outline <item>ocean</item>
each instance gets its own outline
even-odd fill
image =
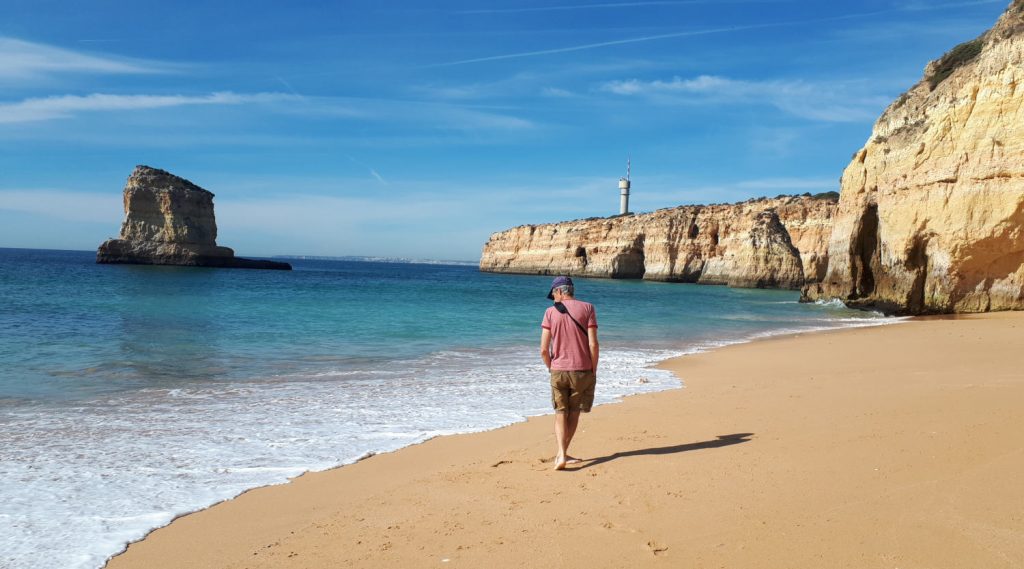
[[[92,569],[149,531],[180,515],[228,499],[250,488],[281,483],[306,471],[326,469],[443,435],[492,429],[551,411],[546,374],[538,354],[540,324],[550,277],[482,274],[474,266],[295,259],[292,272],[165,267],[95,265],[93,252],[0,249],[0,481],[0,567],[7,569]],[[879,314],[849,310],[839,304],[799,304],[797,292],[577,278],[577,297],[596,304],[602,349],[597,404],[607,404],[632,394],[678,388],[681,380],[651,366],[666,358],[776,334],[893,322]]]

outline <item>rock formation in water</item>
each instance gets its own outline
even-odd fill
[[[491,272],[586,276],[716,284],[743,287],[800,288],[804,283],[820,281],[827,263],[826,250],[836,203],[834,198],[786,197],[759,199],[731,205],[685,206],[660,210],[651,213],[522,226],[493,234],[484,247],[479,267],[482,271]]]
[[[895,313],[912,314],[1024,309],[1024,0],[1015,0],[993,28],[975,40],[959,45],[926,67],[924,78],[887,108],[875,125],[871,137],[843,173],[841,196],[828,251],[828,270],[822,282],[804,289],[806,300],[838,298],[853,306],[872,307]]]
[[[212,193],[188,181],[165,171],[138,165],[129,178],[124,189],[124,203],[125,215],[119,238],[107,240],[98,247],[97,263],[126,264],[146,264],[291,270],[289,263],[236,258],[232,249],[216,245],[217,229],[215,219]]]

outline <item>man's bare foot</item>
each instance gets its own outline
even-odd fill
[[[555,457],[554,464],[554,470],[558,471],[559,470],[564,470],[566,466],[567,462],[566,457],[559,455]]]

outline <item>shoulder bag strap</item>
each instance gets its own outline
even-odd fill
[[[559,302],[555,302],[554,305],[557,311],[568,316],[574,323],[583,335],[589,340],[589,336],[586,329],[574,318],[563,303]]]

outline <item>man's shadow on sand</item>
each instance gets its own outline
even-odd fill
[[[598,458],[584,459],[575,468],[565,470],[581,470],[617,459],[632,456],[673,454],[696,450],[724,447],[750,441],[750,437],[755,435],[751,433],[738,433],[727,435],[721,435],[714,440],[683,444],[663,447],[659,447],[620,452]]]

